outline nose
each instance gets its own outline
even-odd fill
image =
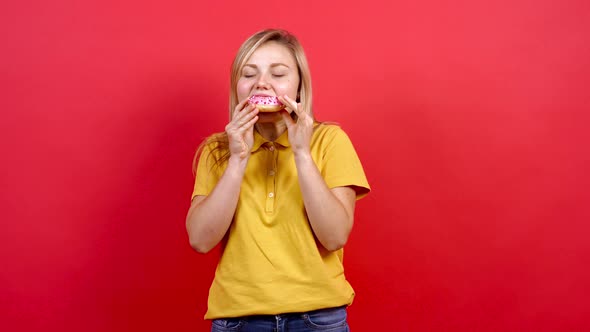
[[[256,88],[263,89],[267,89],[271,86],[270,85],[267,80],[267,78],[265,74],[261,74],[256,82]]]

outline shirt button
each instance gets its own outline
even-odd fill
[[[274,197],[274,193],[272,192],[271,191],[268,195],[269,199],[270,198]]]
[[[269,148],[270,151],[274,151],[274,147],[272,144]]]
[[[270,170],[269,173],[270,176],[274,176],[275,175],[275,171],[274,170]]]

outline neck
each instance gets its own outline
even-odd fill
[[[261,136],[265,139],[269,141],[274,141],[285,132],[287,128],[285,124],[281,121],[282,122],[260,123],[255,124],[255,128]]]

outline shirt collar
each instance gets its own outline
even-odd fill
[[[270,142],[272,141],[267,140],[263,137],[260,134],[257,130],[254,130],[254,142],[252,147],[251,152],[253,152],[257,151],[260,147],[266,143]],[[288,132],[286,129],[285,132],[278,137],[274,142],[274,143],[279,145],[283,147],[290,147],[290,145],[288,139]]]

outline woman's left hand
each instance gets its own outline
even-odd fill
[[[307,111],[302,108],[301,104],[284,95],[277,98],[286,106],[286,108],[297,115],[297,121],[294,121],[287,110],[282,110],[281,114],[287,126],[289,143],[291,144],[294,153],[305,152],[310,152],[310,147],[314,121],[311,115]]]

